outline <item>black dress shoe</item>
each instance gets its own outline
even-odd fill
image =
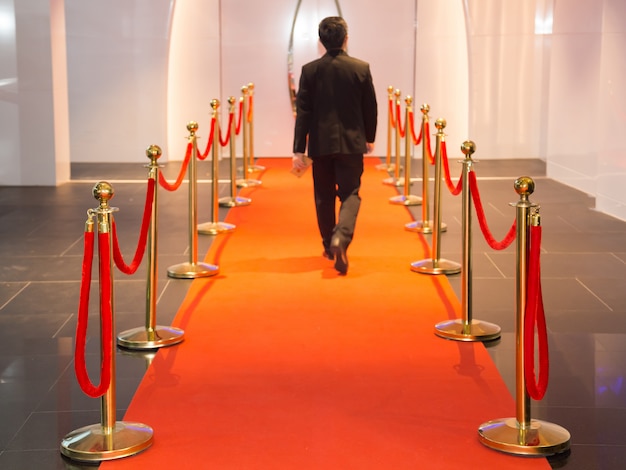
[[[334,258],[334,253],[328,249],[329,250],[325,250],[322,254],[323,257],[331,261],[333,261],[335,257]]]
[[[346,252],[347,247],[345,243],[340,237],[336,236],[332,238],[330,248],[334,254],[335,260],[334,268],[341,274],[346,274],[348,269],[348,260]]]

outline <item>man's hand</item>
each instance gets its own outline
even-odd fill
[[[306,156],[302,153],[294,153],[292,166],[297,169],[300,170],[305,170],[308,166],[307,162],[305,160]]]
[[[367,143],[366,144],[366,153],[369,154],[373,152],[375,146],[374,142],[369,142]]]

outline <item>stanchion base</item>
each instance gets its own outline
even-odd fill
[[[240,180],[236,180],[236,186],[240,188],[245,187],[253,187],[261,185],[263,183],[259,180],[251,179],[238,179]]]
[[[66,435],[61,444],[60,450],[63,455],[73,460],[89,462],[112,460],[134,455],[148,448],[153,443],[153,431],[151,427],[142,424],[117,421],[111,433],[105,433],[103,426],[99,424],[90,425],[76,430]]]
[[[265,167],[261,165],[255,164],[253,165],[249,165],[248,167],[248,171],[249,173],[256,172],[264,171],[265,169]]]
[[[438,323],[435,327],[435,334],[440,337],[453,340],[470,342],[481,341],[490,341],[501,337],[501,328],[497,325],[491,323],[473,319],[469,323],[459,319]]]
[[[376,169],[378,170],[389,171],[393,171],[395,168],[395,164],[391,163],[392,164],[383,163],[375,166]]]
[[[436,261],[431,259],[427,259],[411,263],[411,270],[418,273],[435,275],[446,274],[456,274],[460,273],[462,268],[460,264],[446,259],[440,259]]]
[[[394,186],[399,187],[404,186],[404,177],[397,178],[397,180],[395,177],[391,177],[383,180],[383,184],[391,185]]]
[[[414,195],[401,195],[395,196],[389,199],[390,203],[400,205],[409,206],[418,205],[422,204],[422,198]]]
[[[178,328],[162,326],[156,326],[154,329],[150,330],[145,327],[140,327],[124,331],[118,335],[117,340],[119,346],[125,348],[135,350],[148,350],[175,345],[184,340],[184,331]]]
[[[480,442],[486,446],[499,451],[512,454],[542,456],[557,454],[567,451],[570,446],[570,432],[558,425],[538,420],[531,420],[530,429],[520,429],[516,418],[504,418],[483,423],[478,430]]]
[[[215,275],[219,273],[219,267],[217,266],[204,263],[183,263],[175,265],[168,268],[167,272],[169,277],[184,279],[193,279],[201,277],[207,277]]]
[[[196,227],[199,234],[212,235],[216,235],[224,233],[233,231],[236,227],[235,225],[222,222],[209,222],[200,224]]]
[[[251,198],[235,197],[225,197],[218,200],[219,206],[233,208],[231,207],[248,206],[251,202]]]
[[[425,234],[429,234],[433,233],[433,228],[434,224],[432,220],[425,224],[424,221],[417,221],[405,224],[405,229],[409,231],[421,233]],[[444,232],[447,231],[447,226],[445,223],[441,223],[440,232]]]

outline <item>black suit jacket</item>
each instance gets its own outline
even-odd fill
[[[374,143],[377,124],[377,102],[369,64],[358,59],[348,56],[346,52],[338,49],[329,51],[322,57],[303,66],[296,101],[296,117],[293,153],[305,153],[308,138],[308,155],[313,158],[324,155],[343,154],[366,154],[366,142]]]

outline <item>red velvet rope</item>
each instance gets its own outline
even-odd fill
[[[420,133],[418,137],[416,137],[415,132],[415,128],[414,115],[412,111],[410,111],[409,114],[409,121],[412,138],[414,145],[419,145],[422,139],[423,134],[422,130],[423,132],[422,126],[420,126]]]
[[[165,189],[169,191],[173,191],[177,190],[180,186],[184,178],[190,159],[192,151],[192,145],[190,141],[187,146],[185,158],[182,165],[181,170],[174,184],[170,184],[165,178],[161,172],[159,172],[159,184]]]
[[[127,265],[124,261],[119,245],[115,220],[113,218],[112,225],[114,260],[117,268],[125,274],[130,275],[135,273],[141,263],[145,251],[149,225],[151,217],[154,198],[154,178],[149,178],[148,182],[146,198],[143,215],[138,244],[131,265]]]
[[[243,100],[242,98],[239,102],[238,121],[237,120],[236,131],[236,135],[239,135],[241,130],[243,111]]]
[[[406,137],[405,136],[406,130],[406,122],[404,127],[404,129],[402,125],[401,112],[401,108],[399,103],[397,103],[396,106],[396,120],[398,124],[399,133],[402,138]]]
[[[503,240],[499,242],[495,240],[488,227],[485,216],[478,188],[475,172],[471,171],[469,173],[470,188],[471,194],[476,210],[480,227],[485,238],[490,247],[496,250],[502,250],[508,247],[516,237],[516,220],[514,220],[513,224]]]
[[[442,160],[444,168],[444,172],[445,180],[447,186],[452,195],[457,195],[461,193],[462,187],[462,176],[455,187],[451,180],[449,167],[449,163],[447,153],[447,148],[446,143],[444,140],[441,144]]]
[[[212,117],[211,122],[211,127],[210,134],[205,151],[200,155],[199,153],[198,158],[200,160],[205,160],[208,156],[214,140],[216,123],[216,117]]]
[[[86,231],[85,235],[81,285],[75,347],[75,371],[79,385],[85,394],[93,398],[100,397],[108,391],[111,382],[112,338],[112,319],[110,267],[109,233],[100,233],[98,238],[100,262],[100,280],[101,324],[101,344],[103,356],[101,362],[100,383],[97,387],[91,382],[88,374],[85,359],[86,334],[88,323],[88,311],[94,243],[94,231]]]
[[[220,127],[220,143],[223,147],[227,146],[230,140],[231,134],[230,130],[231,130],[232,123],[234,118],[234,114],[233,113],[229,113],[229,122],[228,122],[226,138],[224,139],[222,138],[221,131],[222,130]]]
[[[526,386],[529,396],[535,400],[541,400],[547,389],[549,370],[548,347],[547,331],[543,304],[540,275],[541,226],[530,226],[530,248],[528,262],[527,289],[527,298],[524,321],[524,355],[525,367],[524,371]],[[535,366],[535,324],[537,328],[537,339],[539,358],[539,376],[536,381]]]
[[[396,127],[396,122],[394,117],[393,100],[390,96],[388,103],[389,107],[388,112],[391,125],[392,129]]]
[[[427,153],[429,161],[431,165],[434,165],[435,161],[434,156],[431,150],[431,140],[429,128],[429,123],[427,120],[424,126],[425,141],[425,145],[427,146]]]

